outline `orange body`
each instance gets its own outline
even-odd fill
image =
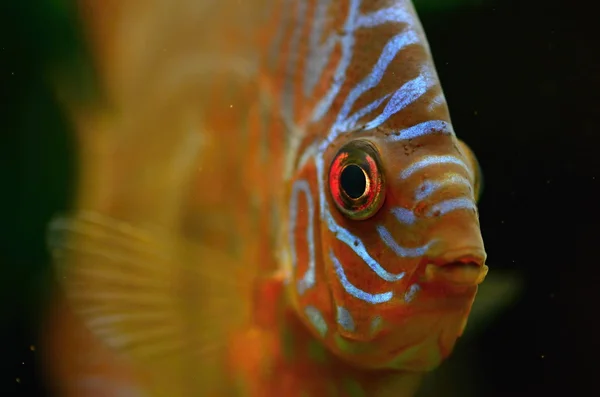
[[[476,206],[479,184],[477,162],[467,146],[456,138],[422,28],[411,3],[397,0],[183,1],[113,2],[86,0],[80,4],[104,94],[103,100],[88,108],[64,98],[77,129],[81,161],[80,186],[73,214],[55,219],[51,231],[60,280],[66,299],[60,297],[49,325],[50,373],[61,396],[118,396],[130,387],[150,396],[349,396],[413,396],[422,373],[436,367],[451,351],[464,329],[476,291],[487,271]]]

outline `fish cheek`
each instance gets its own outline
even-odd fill
[[[323,225],[323,248],[326,277],[333,303],[333,324],[339,334],[347,339],[365,341],[372,339],[376,331],[373,326],[377,314],[376,310],[386,305],[386,301],[391,297],[391,292],[385,291],[384,281],[379,279],[371,270],[364,261],[354,250],[362,246],[351,247],[341,240]]]

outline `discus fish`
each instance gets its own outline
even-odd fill
[[[60,309],[51,327],[67,327],[83,344],[70,346],[64,333],[54,332],[49,343],[70,369],[55,370],[58,388],[64,396],[111,395],[190,396],[413,396],[422,374],[435,368],[449,355],[465,327],[478,287],[488,272],[476,205],[481,189],[481,170],[470,148],[456,137],[424,32],[410,0],[341,0],[163,1],[127,2],[87,0],[80,6],[104,93],[103,101],[86,109],[64,98],[77,130],[81,161],[79,191],[73,213],[53,220],[49,235],[67,308]]]

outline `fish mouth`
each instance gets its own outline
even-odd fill
[[[489,270],[488,266],[484,264],[484,260],[473,257],[465,257],[449,261],[426,261],[424,275],[426,280],[432,282],[442,282],[453,285],[460,286],[475,286],[481,284],[484,280]]]

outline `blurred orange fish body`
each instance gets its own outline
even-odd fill
[[[448,356],[465,327],[477,289],[488,271],[476,204],[480,191],[480,170],[472,151],[454,135],[447,106],[421,25],[410,0],[106,1],[82,0],[80,8],[104,96],[89,107],[62,95],[76,129],[80,161],[79,185],[73,213],[54,218],[49,234],[60,286],[48,323],[47,342],[48,374],[58,396],[251,396],[255,397],[414,396],[423,373],[434,369]]]

